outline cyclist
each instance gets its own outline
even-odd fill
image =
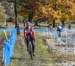
[[[30,36],[30,40],[32,45],[33,53],[33,57],[34,55],[34,48],[35,50],[34,41],[35,41],[34,34],[34,28],[32,24],[28,22],[26,25],[26,27],[24,29],[24,35],[25,41],[27,45],[27,49],[28,51],[28,47],[29,41],[27,37],[28,37],[28,34]]]

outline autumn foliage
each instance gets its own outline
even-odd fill
[[[28,17],[33,19],[30,20],[41,21],[46,21],[50,22],[54,20],[55,18],[55,22],[58,23],[62,21],[63,20],[66,22],[74,22],[75,20],[75,5],[74,0],[16,0],[17,2],[18,5],[19,3],[18,12],[18,13],[24,17],[26,20]]]

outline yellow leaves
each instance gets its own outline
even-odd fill
[[[21,16],[26,19],[28,16],[28,14],[23,12],[19,14],[21,15]]]
[[[19,11],[19,13],[23,18],[27,19],[28,17],[28,13],[25,11]]]
[[[70,20],[74,22],[75,20],[75,15],[71,16],[71,18],[73,20]]]
[[[38,16],[34,16],[33,19],[34,20],[36,20],[40,17],[42,17],[42,19],[46,18],[46,20],[50,22],[52,19],[56,18],[56,22],[60,22],[61,20],[66,19],[66,21],[69,21],[74,14],[75,16],[75,4],[71,2],[73,1],[69,0],[48,0],[44,1],[46,0],[42,1],[44,0],[38,0],[40,1],[36,1],[38,5],[37,6],[35,2],[32,2],[34,3],[29,5],[34,5],[32,4],[36,5],[32,7],[36,8],[34,10],[37,12],[34,14]],[[27,15],[26,12],[22,12],[21,15],[23,15],[26,19],[27,17]],[[56,9],[53,8],[55,5],[53,5],[55,2],[56,5]],[[34,7],[38,6],[37,7],[37,8]],[[24,15],[25,13],[26,15]],[[30,0],[28,0],[28,1],[29,1]],[[26,9],[25,8],[25,10],[26,10]]]
[[[38,16],[34,16],[33,19],[34,21],[38,19]]]
[[[61,21],[61,16],[57,16],[56,23],[60,23]]]
[[[26,19],[28,16],[29,15],[24,15],[22,16]]]
[[[60,2],[61,4],[61,0],[57,0],[59,4]]]
[[[71,10],[70,10],[72,14],[75,14],[75,4],[72,4]]]
[[[42,7],[42,12],[46,14],[46,10],[45,7]]]
[[[66,15],[64,17],[66,18],[66,22],[69,22],[70,20],[69,15],[64,14]]]
[[[72,3],[72,1],[69,1],[69,0],[64,0],[62,1],[62,0],[57,0],[56,3],[58,5],[56,8],[57,8],[57,10],[54,10],[53,7],[51,7],[52,2],[49,5],[44,5],[44,6],[42,6],[42,11],[41,11],[43,14],[41,14],[47,16],[47,21],[49,21],[50,22],[53,18],[56,18],[55,22],[56,21],[56,23],[61,22],[61,20],[65,19],[68,22],[71,21],[72,17],[75,14],[75,7],[74,6],[75,6],[75,4]],[[59,4],[61,5],[61,7],[59,7]],[[54,16],[50,18],[50,16]],[[62,3],[62,2],[64,2]],[[65,3],[63,4],[63,3]],[[63,7],[61,8],[61,7]]]
[[[47,15],[49,14],[52,8],[48,6],[43,6],[42,8],[42,12]]]
[[[51,11],[51,8],[47,9],[50,11]]]

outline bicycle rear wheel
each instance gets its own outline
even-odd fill
[[[32,45],[30,43],[28,46],[28,51],[32,61],[33,58],[33,52]]]

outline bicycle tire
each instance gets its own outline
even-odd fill
[[[30,43],[28,46],[28,51],[32,61],[33,58],[33,52],[32,45]]]

